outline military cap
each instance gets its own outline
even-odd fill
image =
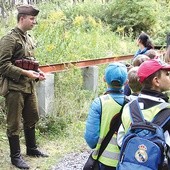
[[[31,5],[22,5],[17,7],[18,13],[18,14],[22,14],[34,16],[37,16],[39,12],[40,11]]]

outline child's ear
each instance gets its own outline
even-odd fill
[[[154,77],[152,81],[152,84],[157,87],[161,86],[160,85],[160,81],[158,77]]]

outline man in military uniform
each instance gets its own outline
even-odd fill
[[[37,80],[44,80],[45,76],[43,72],[42,73],[38,67],[38,63],[34,57],[33,51],[35,47],[31,38],[27,31],[32,29],[36,23],[36,17],[40,11],[33,6],[27,5],[22,5],[17,8],[18,12],[17,19],[17,26],[9,33],[3,37],[0,41],[0,74],[1,80],[6,79],[8,85],[6,91],[2,94],[5,98],[7,110],[7,135],[9,140],[10,150],[10,155],[12,164],[21,169],[29,169],[29,167],[26,163],[22,158],[20,152],[20,143],[19,136],[21,128],[21,123],[23,123],[23,127],[25,136],[26,144],[26,154],[30,156],[37,157],[46,157],[47,155],[38,150],[37,147],[35,137],[35,125],[39,119],[37,105],[37,101],[35,89],[35,84]]]

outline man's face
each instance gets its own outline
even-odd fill
[[[30,30],[33,28],[36,23],[36,17],[35,16],[27,15],[23,17],[22,16],[21,22],[22,20],[22,27],[23,27],[25,31]]]

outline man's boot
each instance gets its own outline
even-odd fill
[[[35,134],[35,127],[27,129],[24,130],[24,131],[26,143],[26,147],[27,147],[26,153],[28,156],[39,157],[47,157],[49,156],[43,153],[39,150],[38,149],[36,145]]]
[[[10,147],[10,151],[11,163],[17,167],[17,168],[22,169],[29,169],[29,167],[22,158],[20,152],[20,147],[19,136],[15,135],[15,136],[8,137]]]

